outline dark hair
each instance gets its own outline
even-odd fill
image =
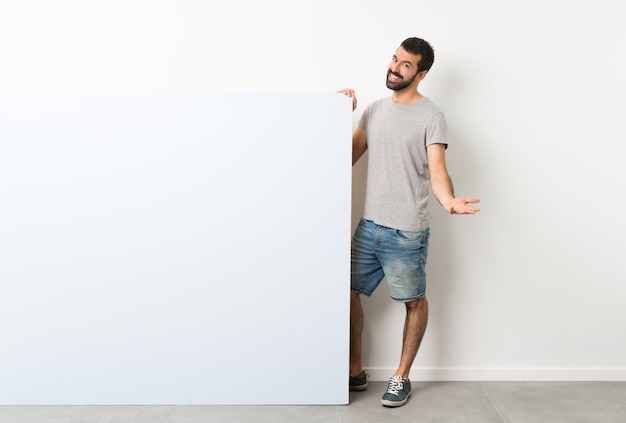
[[[434,62],[434,51],[431,45],[426,41],[420,38],[412,37],[413,38],[408,38],[402,42],[401,47],[408,52],[415,55],[421,55],[421,58],[418,64],[419,71],[429,70]]]

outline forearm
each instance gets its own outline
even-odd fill
[[[367,149],[366,147],[360,146],[359,145],[353,144],[352,153],[352,165],[354,166],[363,155]]]
[[[361,128],[357,128],[353,135],[352,140],[352,165],[354,166],[357,162],[363,155],[367,149],[367,144],[365,131]]]
[[[435,177],[431,176],[431,187],[435,196],[445,210],[451,214],[475,214],[481,210],[468,204],[477,203],[481,200],[477,198],[459,198],[455,197],[451,179],[447,172],[440,172]]]
[[[431,185],[432,191],[438,201],[446,211],[450,212],[450,202],[454,197],[454,190],[451,178],[447,172],[440,172],[431,176]]]
[[[428,147],[427,151],[428,157],[431,182],[431,188],[435,196],[444,209],[451,214],[474,214],[480,211],[480,209],[469,206],[469,203],[476,203],[480,201],[478,198],[455,198],[452,181],[447,171],[445,163],[445,147],[439,143]]]

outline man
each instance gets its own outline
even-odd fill
[[[366,108],[353,135],[353,166],[368,149],[369,157],[364,215],[355,231],[352,242],[351,285],[351,301],[350,390],[367,390],[367,377],[362,366],[361,346],[363,319],[360,294],[370,296],[385,276],[392,300],[405,303],[406,311],[402,350],[399,366],[389,381],[388,388],[382,398],[382,405],[396,408],[405,404],[411,392],[409,373],[426,328],[428,313],[426,294],[425,267],[428,247],[430,218],[427,210],[428,184],[444,209],[451,214],[475,214],[480,210],[469,205],[480,201],[476,198],[458,198],[454,196],[452,183],[446,168],[445,153],[447,146],[446,122],[442,113],[430,100],[418,92],[418,86],[428,73],[434,60],[434,51],[428,42],[419,38],[407,38],[397,50],[388,66],[386,86],[393,91],[392,96],[378,100]],[[356,97],[353,89],[339,90],[353,99],[353,111],[356,107]]]

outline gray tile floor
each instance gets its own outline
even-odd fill
[[[404,407],[393,409],[384,408],[380,404],[380,398],[386,387],[385,382],[370,382],[370,388],[364,392],[350,393],[350,405],[344,406],[118,406],[0,406],[0,423],[222,423],[299,423],[303,422],[320,423],[449,422],[516,422],[583,423],[626,422],[626,382],[415,382],[412,396]]]

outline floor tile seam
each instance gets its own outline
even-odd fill
[[[480,382],[473,382],[476,383],[482,393],[484,397],[489,403],[493,408],[501,419],[503,423],[506,423],[507,421],[505,417],[496,404],[488,394],[484,388],[483,384]]]

